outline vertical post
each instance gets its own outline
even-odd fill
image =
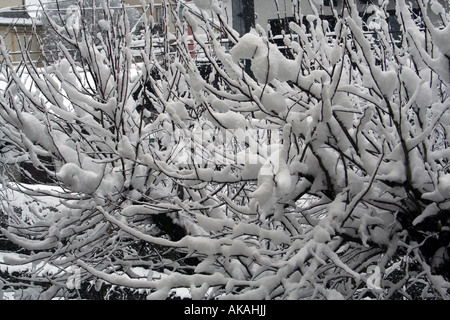
[[[192,59],[193,58],[195,57],[194,47],[194,44],[192,28],[188,25],[188,49],[190,53]],[[190,2],[193,0],[186,0],[186,2]]]
[[[254,0],[232,0],[232,7],[233,27],[241,36],[249,32],[251,28],[255,26],[255,17]]]
[[[233,25],[233,29],[237,31],[241,37],[245,34],[249,32],[251,28],[255,26],[255,13],[254,0],[232,0],[232,11]],[[251,70],[251,60],[244,60],[245,72],[254,78],[253,74]]]
[[[242,18],[244,23],[245,33],[249,32],[252,27],[255,27],[255,15],[254,0],[242,0],[243,2],[243,10],[242,15],[243,13],[243,18]]]

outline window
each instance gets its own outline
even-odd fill
[[[294,17],[285,17],[287,18],[277,19],[272,19],[268,20],[273,35],[281,35],[283,30],[286,34],[290,32],[289,25],[290,22],[294,21]]]
[[[161,7],[157,7],[156,10],[156,21],[154,22],[158,23],[161,23],[163,20],[163,11]]]
[[[330,0],[324,0],[324,5],[326,6],[330,6]],[[337,6],[337,0],[333,0],[333,6]]]

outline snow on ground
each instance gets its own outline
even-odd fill
[[[35,221],[36,217],[45,216],[48,211],[57,211],[60,204],[59,199],[45,194],[55,192],[62,192],[61,188],[53,186],[41,185],[29,185],[23,184],[23,187],[31,191],[42,192],[43,195],[32,197],[20,192],[7,189],[0,183],[0,208],[3,208],[5,212],[10,212],[11,209],[15,214],[19,214],[27,221]]]

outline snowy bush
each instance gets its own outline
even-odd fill
[[[97,36],[98,33],[105,33],[108,29],[110,24],[116,24],[120,19],[120,12],[126,9],[131,34],[138,35],[141,28],[139,12],[131,7],[124,7],[123,2],[119,0],[101,1],[103,0],[83,0],[77,4],[72,1],[42,1],[42,9],[38,11],[38,19],[41,25],[37,33],[42,53],[42,59],[49,63],[53,63],[60,58],[65,56],[61,53],[60,46],[64,46],[66,50],[70,52],[75,61],[81,59],[81,56],[76,48],[71,45],[70,42],[64,41],[64,36],[74,39],[82,35],[77,31],[82,27],[85,33],[93,37],[94,44],[98,45],[102,38]]]
[[[82,59],[75,61],[72,54],[61,44],[61,59],[40,69],[29,61],[16,68],[8,59],[5,68],[9,83],[0,97],[1,164],[24,171],[22,161],[47,174],[55,188],[32,188],[9,177],[8,188],[38,199],[43,196],[59,199],[58,211],[48,210],[27,221],[9,210],[10,221],[0,229],[3,237],[27,250],[21,255],[4,255],[1,264],[11,266],[33,263],[56,267],[44,275],[31,272],[29,282],[47,284],[28,291],[33,298],[74,297],[73,268],[83,283],[91,281],[148,292],[148,299],[165,299],[177,288],[188,288],[192,299],[402,299],[449,299],[449,241],[450,183],[448,144],[450,63],[449,14],[437,1],[418,0],[421,25],[405,0],[396,1],[395,10],[400,26],[400,37],[391,34],[386,1],[372,9],[376,19],[368,33],[354,1],[344,1],[344,5],[332,11],[337,21],[333,31],[321,17],[322,6],[316,5],[315,14],[304,17],[298,9],[282,39],[290,54],[282,54],[269,33],[259,26],[241,37],[227,24],[220,1],[194,1],[202,7],[199,15],[163,0],[165,47],[156,49],[153,18],[143,14],[144,32],[141,50],[132,50],[133,38],[125,9],[112,25],[106,1],[97,40],[83,25],[54,28],[63,40],[75,48]],[[169,33],[169,11],[182,12],[184,19],[175,21],[174,33]],[[204,76],[195,54],[210,65],[211,74]],[[143,1],[146,12],[154,12],[153,1]],[[429,9],[439,16],[437,23],[429,19]],[[6,58],[8,53],[0,37],[0,50]],[[5,282],[3,291],[18,287]],[[194,40],[197,53],[191,52],[190,40]],[[292,1],[297,9],[301,1]],[[249,70],[243,61],[250,60]]]

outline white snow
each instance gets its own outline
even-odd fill
[[[444,28],[440,29],[434,28],[436,29],[432,30],[433,36],[433,40],[441,52],[443,54],[447,56],[448,57],[450,57],[450,45],[449,41],[450,35],[450,25],[448,25]]]
[[[220,127],[222,127],[226,129],[235,130],[241,129],[245,130],[246,126],[246,120],[244,116],[240,113],[239,113],[232,111],[227,111],[222,113],[220,112],[215,112],[211,111],[211,120],[215,123]]]
[[[431,216],[433,216],[439,213],[440,209],[437,204],[438,203],[432,203],[425,208],[422,213],[413,220],[412,225],[416,225],[420,223],[425,219]]]
[[[29,113],[20,113],[20,120],[22,124],[22,129],[24,133],[30,140],[39,144],[48,150],[52,150],[53,149],[51,141],[46,128],[42,121],[38,119],[33,115]]]
[[[103,31],[110,31],[111,29],[110,23],[107,21],[102,19],[98,21],[98,23],[100,27]]]
[[[75,5],[72,5],[67,8],[67,12],[66,27],[70,35],[73,36],[77,37],[79,33],[79,30],[81,26],[81,13],[79,7]]]
[[[75,192],[81,192],[91,194],[97,189],[101,182],[102,175],[94,172],[81,169],[79,166],[73,163],[65,163],[60,169],[56,175],[58,179],[62,182],[68,187]]]
[[[379,266],[370,266],[368,269],[368,273],[371,273],[367,279],[367,284],[368,288],[375,292],[381,293],[384,290],[381,287],[381,271]]]
[[[200,9],[202,10],[206,10],[211,9],[212,1],[213,0],[194,0],[195,5]]]
[[[119,141],[118,146],[118,152],[121,157],[128,159],[135,159],[136,157],[135,148],[132,146],[130,141],[128,137],[127,136],[123,136],[121,140]]]
[[[253,32],[246,34],[240,38],[238,44],[232,48],[230,52],[234,61],[238,61],[241,59],[247,59],[251,60],[251,69],[256,79],[261,83],[269,83],[278,78],[281,81],[286,81],[295,79],[298,73],[300,67],[295,60],[286,59],[274,44],[268,42],[267,38],[260,36]]]
[[[271,92],[269,93],[265,93],[262,98],[261,101],[267,111],[272,111],[278,114],[285,112],[287,107],[287,103],[282,93],[280,92]]]

